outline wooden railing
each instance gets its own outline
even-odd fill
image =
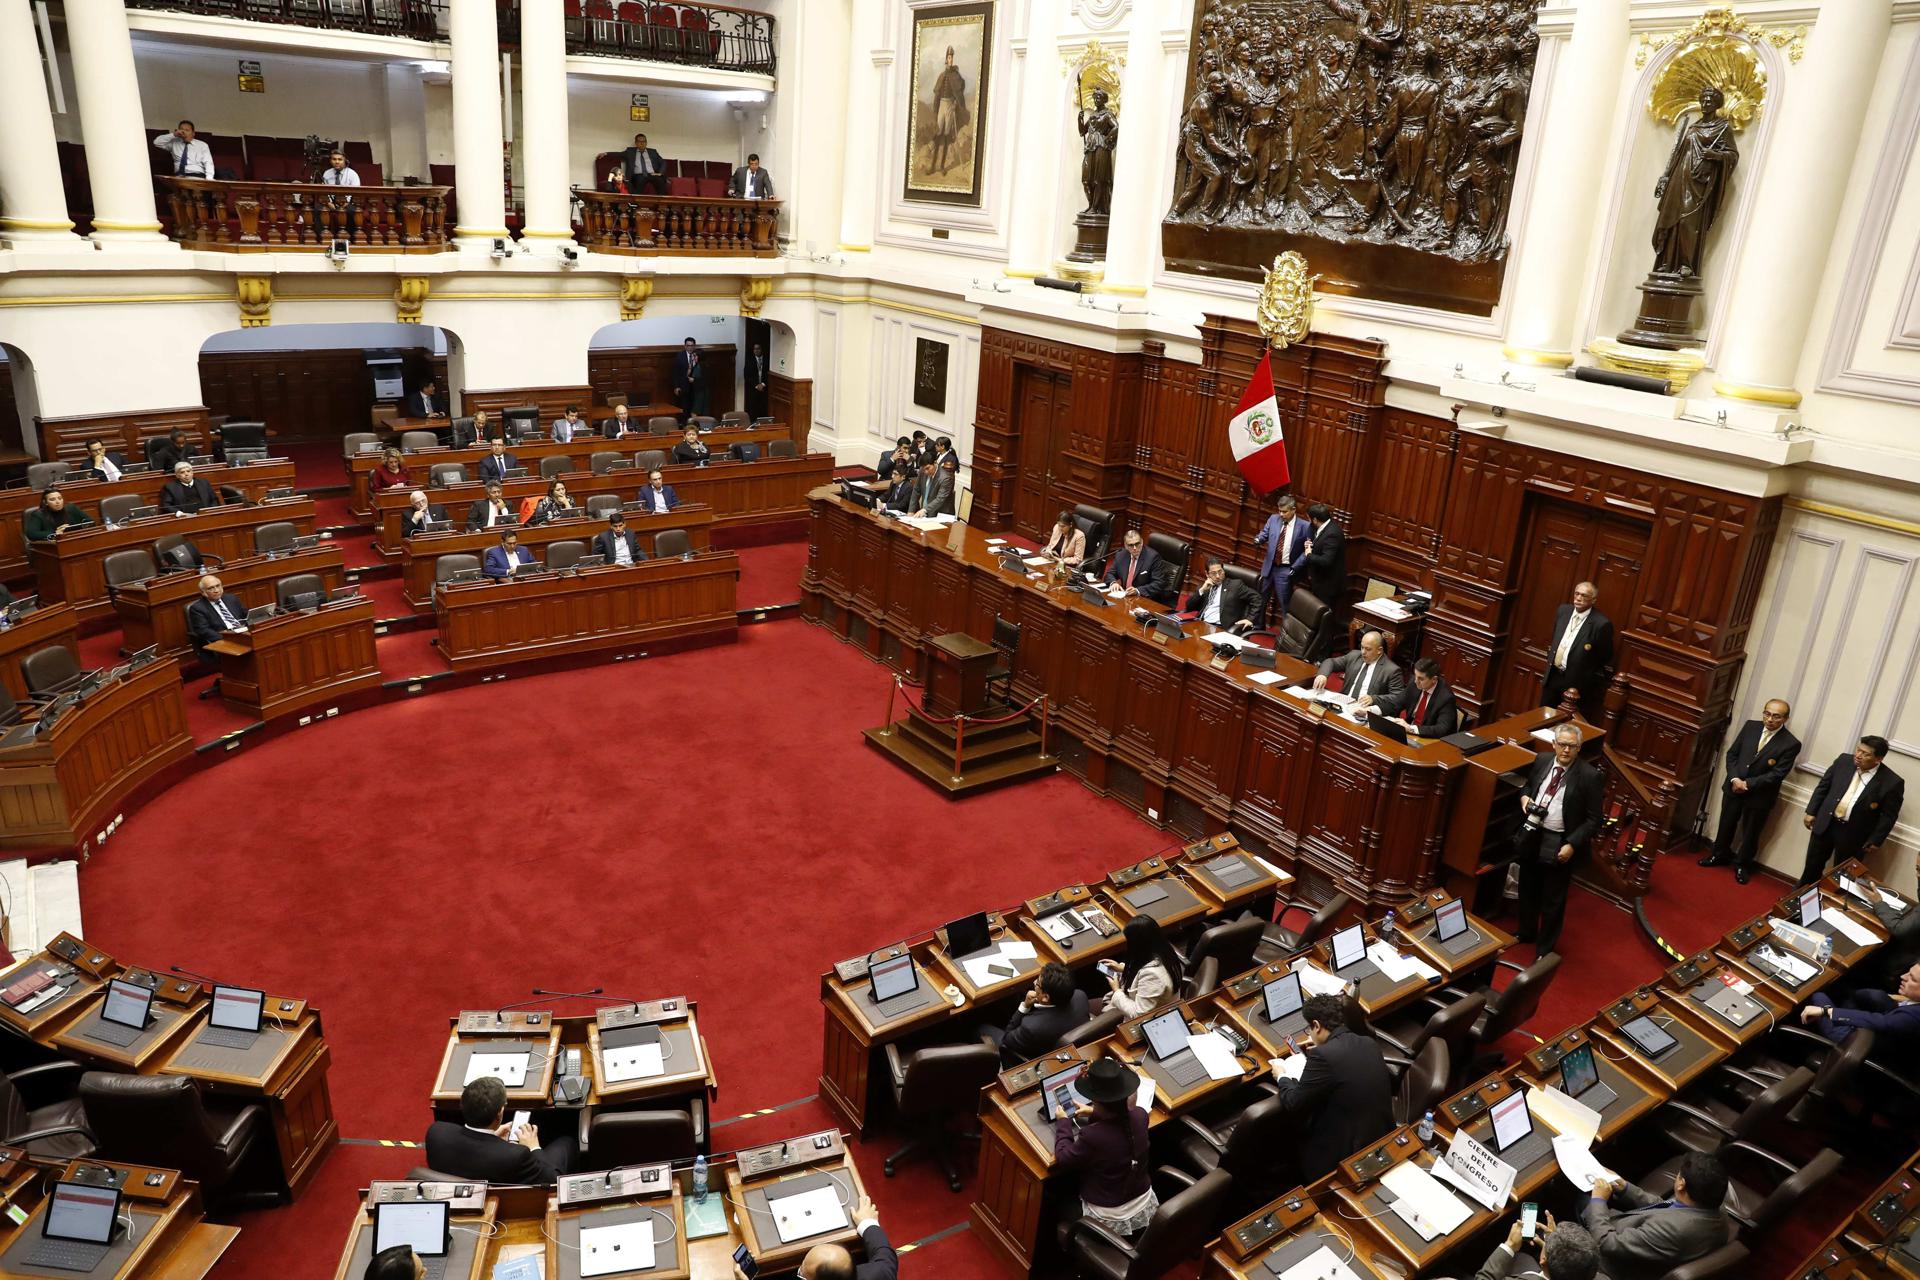
[[[575,188],[575,193],[582,203],[582,242],[593,251],[637,255],[708,254],[777,257],[776,232],[780,202],[771,200],[665,197],[611,193]]]
[[[334,239],[345,239],[353,248],[381,252],[436,252],[450,247],[446,210],[451,187],[427,186],[343,188],[321,184],[228,181],[164,176],[159,180],[170,210],[173,238],[190,248],[230,251],[325,251]]]

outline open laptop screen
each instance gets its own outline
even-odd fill
[[[1303,1005],[1301,983],[1298,973],[1290,971],[1265,985],[1263,992],[1266,1016],[1270,1023],[1276,1023],[1301,1009]]]
[[[1463,901],[1457,898],[1448,901],[1436,909],[1435,916],[1436,940],[1444,942],[1450,940],[1466,931],[1467,925],[1465,909]]]
[[[261,1028],[264,993],[260,991],[227,987],[216,985],[213,991],[210,1014],[210,1024],[215,1027],[247,1031],[257,1031]]]
[[[100,1244],[111,1243],[119,1202],[119,1192],[115,1188],[68,1182],[56,1183],[43,1223],[43,1233],[46,1237]]]
[[[1183,1010],[1176,1009],[1151,1019],[1145,1023],[1143,1029],[1155,1057],[1160,1060],[1166,1060],[1189,1048],[1187,1023]]]
[[[375,1206],[373,1253],[405,1244],[422,1257],[443,1257],[448,1251],[450,1236],[450,1204],[446,1201],[380,1203]]]
[[[1366,948],[1363,926],[1356,924],[1336,932],[1331,939],[1332,966],[1336,971],[1352,966],[1365,958]]]
[[[873,998],[878,1002],[913,991],[918,984],[918,975],[910,953],[900,956],[871,962],[869,968]]]
[[[101,1010],[102,1020],[141,1029],[146,1026],[153,993],[145,987],[115,979],[110,982]]]

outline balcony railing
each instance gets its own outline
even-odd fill
[[[776,233],[780,201],[764,200],[668,197],[600,192],[575,187],[575,194],[582,204],[582,241],[593,251],[643,256],[701,254],[769,257],[778,256]]]
[[[441,37],[446,0],[124,0],[128,8],[233,18],[252,21],[433,40]]]
[[[446,210],[452,188],[439,186],[369,187],[343,188],[321,184],[252,182],[164,177],[158,179],[171,214],[172,238],[190,248],[226,251],[325,251],[335,239],[346,240],[353,248],[377,252],[432,253],[449,247]]]
[[[675,63],[770,75],[775,73],[774,19],[768,14],[713,4],[661,4],[630,0],[564,0],[569,52]]]

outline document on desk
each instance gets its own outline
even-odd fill
[[[1017,974],[1020,960],[1033,960],[1037,957],[1033,943],[1006,939],[992,949],[961,961],[962,967],[969,981],[976,987],[984,987],[1007,980]],[[995,972],[996,967],[1003,971]]]
[[[1602,1117],[1599,1113],[1556,1088],[1532,1087],[1527,1094],[1529,1111],[1558,1135],[1568,1136],[1589,1144],[1597,1137]]]
[[[1380,1178],[1380,1186],[1392,1196],[1390,1208],[1427,1241],[1449,1234],[1472,1216],[1472,1210],[1429,1173],[1409,1161],[1396,1165]]]
[[[1287,678],[1278,671],[1264,670],[1249,674],[1248,678],[1251,682],[1262,685],[1274,685]]]
[[[533,1244],[504,1245],[491,1272],[491,1280],[544,1280],[544,1254],[542,1246]]]
[[[1215,1081],[1237,1078],[1243,1074],[1231,1047],[1224,1038],[1215,1031],[1199,1034],[1188,1034],[1188,1046],[1206,1070],[1210,1079]]]
[[[584,1279],[653,1269],[655,1262],[655,1246],[653,1222],[651,1216],[641,1221],[584,1229],[580,1233],[580,1274]]]
[[[607,1083],[616,1083],[659,1076],[664,1073],[664,1062],[661,1043],[656,1042],[629,1045],[617,1049],[603,1050],[602,1058]]]
[[[1819,968],[1798,956],[1777,948],[1762,946],[1756,954],[1776,967],[1796,986],[1806,983],[1818,974]]]
[[[998,945],[1002,956],[1010,960],[1037,960],[1037,951],[1034,943],[1022,940],[1007,938]]]
[[[1822,919],[1858,946],[1868,946],[1877,944],[1880,940],[1872,930],[1836,909],[1822,912]]]
[[[1023,558],[1023,563],[1032,566],[1041,566],[1051,563],[1051,558],[1044,555],[1037,555]]]
[[[1139,1074],[1139,1080],[1136,1090],[1134,1105],[1144,1111],[1151,1111],[1155,1087],[1154,1078],[1148,1073],[1142,1070]]]
[[[469,1058],[463,1081],[463,1086],[483,1077],[491,1076],[499,1078],[508,1089],[523,1087],[528,1069],[530,1056],[527,1052],[511,1053],[474,1053]]]
[[[1279,1280],[1358,1280],[1354,1273],[1328,1246],[1321,1246],[1317,1251],[1279,1274]]]
[[[1007,544],[1007,539],[996,537],[985,538],[985,545],[992,546],[999,546]]]
[[[1540,741],[1550,747],[1554,740],[1553,730],[1544,728],[1533,730],[1529,736]]]
[[[1401,954],[1383,942],[1376,940],[1367,947],[1367,955],[1388,979],[1397,983],[1416,977],[1429,981],[1440,978],[1440,971],[1413,956]]]
[[[1589,1143],[1575,1136],[1562,1134],[1553,1137],[1552,1146],[1560,1171],[1581,1191],[1588,1191],[1597,1180],[1614,1181],[1618,1176],[1605,1167],[1592,1155]]]
[[[1303,957],[1293,963],[1294,971],[1299,975],[1302,987],[1308,995],[1345,995],[1346,984],[1340,979],[1313,964]]]
[[[838,1186],[830,1185],[775,1200],[769,1198],[769,1205],[781,1243],[789,1243],[843,1228],[848,1225],[846,1211],[840,1200]]]
[[[1083,931],[1087,927],[1078,914],[1069,909],[1040,918],[1039,923],[1048,936],[1056,941],[1063,941]]]
[[[1275,1075],[1276,1080],[1283,1079],[1297,1081],[1303,1076],[1308,1056],[1304,1053],[1295,1053],[1283,1058],[1270,1059],[1269,1064]]]
[[[1229,645],[1237,649],[1245,646],[1250,642],[1241,637],[1225,631],[1214,631],[1202,637],[1203,642],[1212,645]]]

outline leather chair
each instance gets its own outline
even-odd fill
[[[287,550],[300,535],[295,524],[289,521],[277,521],[261,525],[256,529],[254,539],[256,552],[263,554]]]
[[[509,433],[507,439],[520,439],[540,431],[541,414],[538,405],[520,405],[506,408],[501,413],[503,431]]]
[[[37,649],[21,660],[20,668],[22,679],[30,695],[56,694],[64,685],[80,677],[82,669],[73,651],[62,645],[56,644]]]
[[[1803,1066],[1762,1090],[1743,1105],[1728,1102],[1711,1091],[1714,1080],[1741,1080],[1742,1076],[1722,1071],[1709,1078],[1705,1087],[1664,1103],[1658,1113],[1659,1122],[1648,1127],[1648,1133],[1682,1151],[1716,1153],[1733,1141],[1746,1141],[1765,1146],[1762,1140],[1813,1084],[1814,1072]]]
[[[1208,955],[1188,969],[1180,985],[1177,999],[1194,1000],[1210,994],[1218,988],[1223,970],[1219,957],[1215,955]]]
[[[428,477],[429,486],[433,488],[441,488],[466,482],[467,474],[463,464],[455,462],[435,463],[429,468]]]
[[[1505,1059],[1499,1050],[1490,1048],[1531,1020],[1537,1012],[1542,998],[1557,974],[1562,959],[1558,953],[1550,952],[1524,967],[1510,961],[1498,961],[1493,972],[1510,971],[1515,975],[1505,988],[1496,988],[1489,984],[1478,989],[1485,999],[1485,1010],[1473,1025],[1469,1043],[1470,1061],[1462,1063],[1462,1075],[1476,1078],[1502,1065]],[[1462,988],[1450,987],[1438,994],[1437,1000],[1462,1000],[1473,994]]]
[[[712,415],[695,415],[689,419],[689,425],[693,425],[703,432],[710,431],[716,427],[717,421]]]
[[[1245,1107],[1231,1112],[1223,1119],[1209,1123],[1192,1114],[1178,1116],[1171,1126],[1171,1156],[1197,1179],[1217,1169],[1223,1169],[1234,1178],[1237,1192],[1249,1191],[1275,1164],[1273,1158],[1292,1122],[1282,1108],[1276,1093],[1267,1093]]]
[[[676,1108],[596,1114],[591,1121],[582,1168],[587,1171],[602,1171],[634,1165],[673,1161],[690,1161],[708,1150],[705,1099],[695,1096],[687,1109]]]
[[[547,569],[556,570],[574,567],[587,552],[588,543],[578,540],[555,541],[547,547],[545,559]]]
[[[1112,540],[1115,518],[1112,512],[1089,504],[1077,504],[1073,509],[1073,518],[1076,525],[1085,535],[1085,552],[1082,562],[1090,564],[1104,562]]]
[[[242,421],[222,423],[217,432],[223,457],[232,450],[267,450],[268,444],[266,423],[258,421]]]
[[[1191,968],[1207,958],[1216,958],[1222,972],[1236,976],[1254,967],[1253,955],[1261,940],[1265,922],[1248,913],[1237,919],[1216,924],[1205,929],[1181,955],[1183,962]]]
[[[325,600],[327,592],[325,581],[318,573],[303,573],[281,578],[275,583],[275,597],[278,607],[284,610],[296,607],[291,603],[297,596],[318,594],[321,602]]]
[[[1155,1171],[1154,1180],[1163,1200],[1136,1241],[1128,1242],[1098,1222],[1082,1216],[1063,1225],[1060,1235],[1062,1247],[1077,1275],[1105,1280],[1153,1280],[1198,1255],[1214,1234],[1232,1188],[1232,1175],[1218,1168],[1196,1181],[1177,1168],[1165,1167]]]
[[[1263,929],[1261,942],[1256,947],[1255,958],[1260,963],[1290,957],[1321,939],[1333,930],[1342,914],[1351,907],[1351,899],[1345,894],[1336,892],[1326,903],[1319,907],[1304,927],[1297,932],[1287,929],[1282,922],[1290,910],[1306,910],[1303,904],[1292,902],[1282,904],[1273,923],[1267,924]]]
[[[1167,534],[1155,532],[1146,535],[1146,546],[1154,551],[1168,568],[1164,572],[1171,591],[1171,596],[1161,602],[1170,604],[1177,598],[1180,587],[1186,580],[1191,556],[1191,544]]]
[[[550,480],[566,474],[574,469],[573,460],[565,455],[549,455],[541,459],[539,467],[540,478]]]
[[[474,554],[456,554],[442,555],[435,562],[435,583],[443,583],[457,574],[472,570],[478,570],[481,566],[480,557]]]
[[[1121,1010],[1111,1007],[1091,1017],[1088,1021],[1070,1030],[1061,1037],[1060,1044],[1062,1048],[1077,1047],[1092,1043],[1114,1033],[1126,1019]]]
[[[986,691],[991,694],[996,684],[1000,685],[1000,696],[1003,702],[1011,702],[1011,686],[1021,634],[1021,625],[995,615],[991,645],[1001,655],[997,664],[990,669],[985,682]]]
[[[894,1177],[898,1162],[916,1151],[929,1150],[955,1193],[962,1188],[954,1158],[954,1139],[947,1129],[951,1120],[976,1114],[981,1090],[994,1081],[1000,1068],[1000,1054],[992,1047],[978,1043],[927,1046],[905,1055],[897,1042],[886,1044],[888,1080],[898,1118],[914,1132],[906,1143],[884,1159],[883,1170],[886,1177]]]
[[[201,552],[193,542],[183,534],[168,534],[157,538],[153,544],[153,554],[161,572],[170,574],[187,570],[200,571],[210,564],[224,566],[224,561],[221,557]]]
[[[82,1103],[72,1092],[83,1069],[77,1062],[53,1061],[11,1072],[0,1078],[0,1143],[25,1149],[30,1156],[43,1160],[64,1161],[89,1156],[97,1149],[92,1131],[86,1126]],[[38,1106],[28,1107],[26,1095],[30,1091],[44,1099]]]
[[[626,455],[621,451],[615,450],[597,450],[590,455],[589,464],[592,474],[601,475],[608,473],[614,465],[621,461]]]
[[[131,514],[141,503],[141,496],[134,494],[117,494],[103,498],[99,504],[102,522],[118,524],[127,520]]]
[[[1748,1273],[1749,1251],[1745,1245],[1734,1241],[1703,1257],[1667,1272],[1661,1280],[1724,1280],[1731,1277],[1745,1277]]]
[[[646,433],[651,434],[675,433],[681,430],[678,417],[670,415],[656,415],[648,418],[646,424]]]
[[[26,471],[28,485],[33,491],[41,492],[65,480],[72,473],[72,465],[66,461],[47,461],[30,464]]]
[[[1331,647],[1333,639],[1333,613],[1332,608],[1304,587],[1296,586],[1290,592],[1285,615],[1276,634],[1276,650],[1306,661],[1317,662],[1324,658]]]
[[[199,1183],[210,1203],[238,1201],[277,1203],[284,1198],[280,1190],[263,1176],[245,1175],[250,1155],[265,1165],[276,1160],[263,1104],[208,1103],[194,1080],[179,1076],[143,1076],[91,1071],[81,1077],[79,1092],[88,1125],[95,1134],[102,1159],[178,1170]]]
[[[409,430],[402,433],[399,439],[399,446],[405,452],[439,447],[439,437],[435,431],[427,430]]]
[[[1814,1071],[1814,1081],[1788,1115],[1809,1135],[1830,1130],[1826,1121],[1836,1126],[1851,1126],[1844,1105],[1853,1092],[1851,1085],[1875,1047],[1875,1033],[1869,1028],[1858,1028],[1839,1046],[1793,1021],[1780,1024],[1761,1054],[1744,1062],[1741,1069],[1749,1078],[1747,1086],[1751,1096],[1803,1066]]]
[[[1837,1171],[1843,1159],[1833,1148],[1824,1148],[1804,1162],[1791,1161],[1748,1142],[1732,1142],[1718,1153],[1728,1172],[1728,1187],[1720,1210],[1749,1238],[1766,1233],[1790,1214]],[[1638,1184],[1644,1189],[1662,1197],[1670,1195],[1683,1157],[1675,1157],[1656,1168]]]
[[[770,442],[768,452],[770,457],[783,458],[792,458],[798,456],[798,448],[791,439],[783,439]]]
[[[1434,1109],[1452,1093],[1453,1058],[1444,1039],[1435,1037],[1426,1041],[1418,1053],[1402,1071],[1397,1095],[1394,1101],[1394,1118],[1397,1125],[1408,1125],[1417,1123],[1426,1112]]]
[[[654,539],[654,553],[657,558],[664,558],[688,555],[692,550],[690,538],[686,531],[681,529],[670,529],[657,532]]]
[[[743,411],[734,410],[723,413],[720,417],[721,424],[731,426],[735,425],[742,426],[751,425],[749,415]]]
[[[452,448],[466,448],[474,446],[478,442],[474,419],[470,416],[459,416],[449,420],[449,440]]]
[[[1240,581],[1258,595],[1262,589],[1262,585],[1257,570],[1247,568],[1237,565],[1229,564],[1224,567],[1225,576]],[[1261,621],[1257,616],[1255,622]]]
[[[377,444],[379,440],[379,433],[369,432],[353,432],[342,436],[342,443],[343,455],[350,458],[360,453],[362,444]]]
[[[1445,1004],[1434,1010],[1430,1005],[1418,1006],[1412,1014],[1375,1020],[1372,1025],[1377,1038],[1408,1059],[1417,1058],[1427,1044],[1436,1039],[1446,1043],[1450,1063],[1464,1065],[1470,1060],[1473,1029],[1485,1009],[1486,995],[1477,992],[1464,999]]]
[[[666,450],[642,450],[634,455],[636,469],[644,474],[656,469],[661,469],[668,465],[669,455]]]
[[[105,557],[102,563],[102,569],[109,596],[113,595],[116,588],[149,579],[158,572],[153,554],[143,548],[134,547],[115,552]]]
[[[610,494],[597,494],[587,498],[584,507],[590,517],[604,518],[609,514],[620,509],[621,501],[618,495]]]
[[[156,456],[161,446],[168,442],[169,437],[164,434],[146,437],[142,443],[142,449],[146,463],[151,467],[156,466]],[[193,452],[192,443],[189,442],[188,451]]]

